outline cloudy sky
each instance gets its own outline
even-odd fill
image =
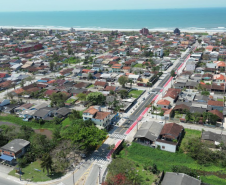
[[[158,9],[179,8],[197,8],[220,7],[226,7],[226,0],[214,0],[216,1],[210,0],[172,0],[0,0],[0,12],[11,11],[62,11],[85,10],[108,10],[131,9]]]

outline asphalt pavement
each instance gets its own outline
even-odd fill
[[[24,183],[20,182],[22,183],[14,181],[13,181],[9,179],[7,179],[4,177],[0,177],[0,185],[20,185]]]

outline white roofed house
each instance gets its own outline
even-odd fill
[[[127,77],[135,82],[139,79],[140,75],[130,75]]]
[[[11,67],[12,71],[16,71],[21,69],[22,64],[16,64],[12,66]]]
[[[141,52],[142,51],[138,48],[134,48],[131,52],[131,54],[135,55],[139,55]]]

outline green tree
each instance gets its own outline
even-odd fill
[[[76,95],[80,101],[85,101],[86,99],[86,94],[80,93]]]
[[[54,61],[50,61],[49,65],[50,67],[50,71],[53,71],[55,66],[55,62]]]
[[[125,76],[120,76],[118,79],[119,84],[123,86],[121,87],[125,87],[126,83],[128,82],[128,78]]]
[[[60,118],[56,117],[54,117],[53,121],[52,121],[54,125],[59,125],[60,124],[62,120]]]
[[[58,92],[60,93],[52,93],[54,94],[50,95],[51,104],[52,108],[54,106],[60,107],[64,107],[65,106],[65,102],[67,98],[68,98],[66,94],[64,93]]]
[[[76,120],[75,124],[72,124],[72,126],[65,128],[62,132],[62,138],[64,139],[71,140],[74,144],[78,145],[78,148],[84,150],[92,150],[96,148],[105,138],[106,140],[107,133],[103,130],[98,129],[94,124],[93,122],[89,120],[85,121],[81,120]]]
[[[174,70],[172,70],[170,74],[171,74],[171,77],[175,77],[176,75]]]
[[[106,98],[102,93],[98,92],[91,92],[93,93],[89,93],[86,98],[86,100],[90,102],[94,105],[101,105],[105,102]]]
[[[128,83],[130,83],[130,88],[132,89],[133,80],[132,79],[128,79]]]
[[[47,175],[49,175],[49,171],[52,171],[52,163],[53,165],[52,159],[49,153],[45,153],[47,154],[44,154],[41,160],[42,161],[41,164],[41,169],[42,167],[44,172],[46,170],[47,171]]]
[[[79,111],[76,110],[72,110],[71,114],[68,116],[70,120],[82,119],[82,117]]]
[[[119,93],[121,98],[123,99],[127,97],[129,93],[128,92],[127,90],[120,90]]]

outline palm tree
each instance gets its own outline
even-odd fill
[[[49,175],[49,170],[52,171],[52,162],[53,164],[51,156],[50,157],[49,153],[45,153],[47,154],[44,154],[41,160],[42,161],[41,164],[41,168],[43,168],[43,172],[46,170],[47,171],[47,175]]]

